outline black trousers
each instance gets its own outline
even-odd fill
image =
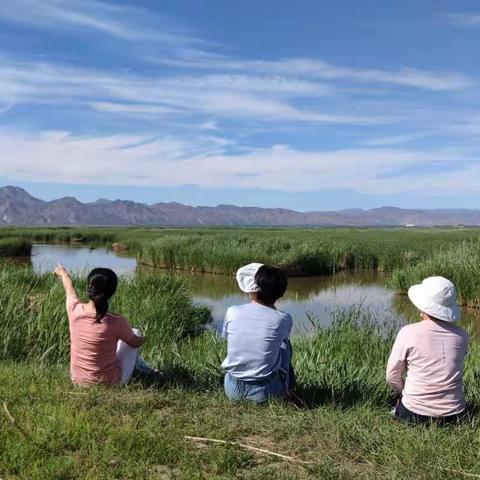
[[[420,415],[413,412],[406,408],[403,404],[401,400],[399,400],[396,407],[395,412],[395,418],[403,422],[410,424],[430,424],[428,423],[436,424],[442,426],[454,424],[458,423],[464,418],[465,414],[464,412],[457,414],[448,416],[440,417],[435,417]]]

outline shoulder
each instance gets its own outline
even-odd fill
[[[226,313],[226,317],[231,317],[235,315],[236,315],[243,305],[235,305],[228,307]]]
[[[70,294],[66,296],[66,303],[67,309],[69,312],[73,312],[76,308],[82,305],[82,303],[78,296],[75,294]]]
[[[234,305],[230,306],[227,310],[226,315],[231,317],[234,316],[241,314],[248,313],[246,312],[252,311],[252,307],[254,307],[254,305],[250,303],[246,303],[248,304]]]
[[[415,322],[417,323],[408,324],[402,327],[399,331],[397,335],[397,340],[403,340],[411,337],[417,333],[421,328],[421,323],[419,322]]]
[[[119,326],[128,325],[129,323],[127,319],[121,315],[109,312],[108,312],[106,316],[104,317],[103,322],[113,326]]]

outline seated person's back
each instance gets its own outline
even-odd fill
[[[395,412],[397,418],[404,421],[424,422],[433,418],[454,421],[465,411],[465,404],[463,388],[463,374],[464,360],[468,347],[468,332],[453,323],[460,320],[461,312],[456,301],[456,289],[452,282],[442,277],[427,277],[421,284],[412,286],[408,292],[409,299],[419,309],[421,321],[402,328],[398,334],[388,361],[386,376],[388,383],[402,396],[397,405]],[[407,371],[405,381],[402,375]]]
[[[287,286],[287,278],[285,272],[277,268],[257,263],[252,263],[237,270],[237,282],[243,292],[249,294],[251,303],[230,307],[226,314],[223,331],[223,335],[227,340],[227,356],[222,364],[226,372],[224,380],[225,393],[232,400],[248,400],[257,403],[263,403],[272,397],[283,398],[288,396],[294,383],[294,371],[291,363],[292,349],[289,339],[292,326],[292,319],[289,315],[276,309],[275,302],[285,293]]]
[[[463,365],[468,343],[468,333],[458,326],[441,321],[437,321],[429,319],[403,327],[398,336],[396,348],[393,353],[398,360],[402,359],[407,362],[408,371],[402,394],[402,402],[409,409],[419,414],[431,416],[446,416],[460,413],[465,409],[463,390]]]
[[[289,336],[292,326],[292,320],[289,314],[274,309],[257,303],[251,303],[243,305],[233,306],[229,308],[226,314],[223,330],[223,336],[228,338],[228,347],[227,356],[222,365],[234,377],[245,380],[251,380],[264,378],[278,370],[281,361],[280,354],[282,344]]]

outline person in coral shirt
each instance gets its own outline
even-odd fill
[[[146,337],[142,336],[138,330],[132,329],[127,320],[120,315],[112,313],[108,310],[108,301],[115,293],[118,282],[117,276],[112,270],[104,268],[96,268],[89,273],[87,291],[89,302],[83,303],[79,298],[67,269],[59,265],[54,272],[62,281],[66,294],[66,305],[67,309],[71,342],[70,359],[70,370],[72,382],[77,385],[86,385],[99,383],[110,384],[126,384],[132,376],[138,357],[138,349],[146,342]]]

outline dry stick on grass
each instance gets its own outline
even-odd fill
[[[11,415],[5,402],[3,402],[3,407],[11,425],[17,429],[23,436],[29,439],[31,438],[29,434],[20,426],[12,415]]]
[[[264,449],[259,448],[237,442],[226,441],[217,439],[209,438],[186,436],[183,437],[194,442],[207,443],[215,443],[236,446],[248,450],[261,454],[273,456],[295,463],[306,465],[317,465],[318,462],[307,461],[296,459],[293,457],[281,454]]]
[[[442,470],[450,472],[455,473],[471,478],[479,478],[480,480],[480,475],[463,471],[464,470],[457,470],[448,468],[436,467],[440,470]]]

